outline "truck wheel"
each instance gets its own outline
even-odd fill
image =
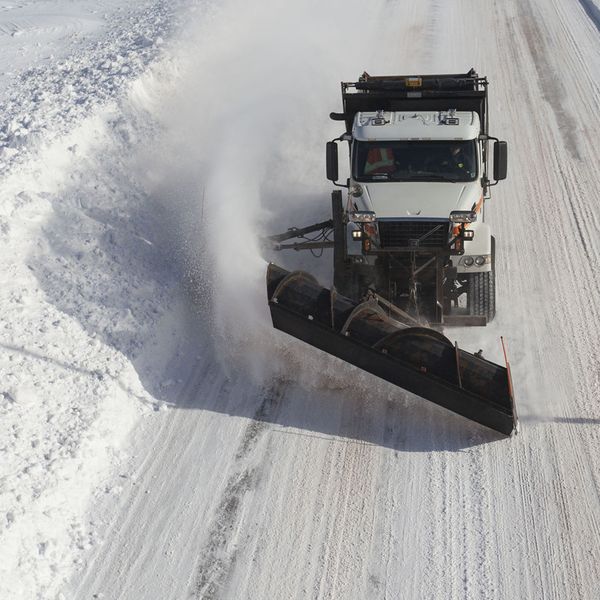
[[[468,305],[470,314],[476,316],[485,316],[488,322],[492,321],[495,315],[495,276],[494,271],[479,273],[473,273],[469,275]]]
[[[488,323],[494,319],[496,310],[495,293],[495,237],[491,236],[491,271],[482,273],[473,273],[468,275],[469,285],[467,298],[470,315],[478,316],[486,316]]]

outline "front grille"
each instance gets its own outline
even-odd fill
[[[449,239],[449,221],[431,221],[417,220],[413,221],[403,220],[401,221],[379,221],[378,226],[379,230],[380,244],[382,248],[391,247],[436,248],[447,246]]]

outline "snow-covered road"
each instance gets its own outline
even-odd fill
[[[119,30],[115,22],[90,45],[80,45],[67,73],[85,99],[69,114],[63,89],[52,91],[61,68],[35,77],[36,88],[50,97],[24,126],[0,129],[5,173],[0,184],[1,300],[0,413],[10,429],[2,434],[0,559],[2,597],[140,599],[341,598],[596,598],[600,571],[600,341],[600,180],[598,169],[600,50],[596,4],[589,0],[419,1],[364,3],[336,0],[323,7],[310,0],[283,7],[269,0],[259,6],[229,0],[219,3],[183,3],[175,15],[158,2],[141,3]],[[324,142],[340,132],[326,115],[339,107],[339,81],[367,72],[463,72],[472,66],[490,79],[491,131],[511,144],[509,179],[496,189],[485,214],[497,237],[498,316],[488,328],[446,332],[466,347],[500,360],[499,336],[507,337],[523,431],[506,440],[270,329],[263,280],[266,259],[331,277],[328,258],[260,254],[255,235],[327,218],[329,187],[323,176]],[[15,85],[13,99],[29,94],[32,74]],[[12,123],[18,115],[14,100],[4,100]]]

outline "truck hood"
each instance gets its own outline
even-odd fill
[[[478,181],[464,183],[438,182],[410,182],[361,184],[366,193],[355,203],[364,205],[364,210],[370,210],[376,213],[377,218],[404,218],[413,216],[423,218],[447,218],[452,210],[469,210],[479,201],[482,191]]]

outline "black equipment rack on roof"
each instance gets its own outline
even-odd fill
[[[345,121],[347,132],[351,132],[356,112],[391,111],[445,111],[452,109],[477,112],[480,118],[482,134],[487,134],[488,129],[487,114],[487,90],[488,82],[486,77],[480,77],[472,68],[467,74],[448,74],[405,76],[372,76],[365,72],[357,82],[341,82],[344,113],[331,113],[332,119]]]

